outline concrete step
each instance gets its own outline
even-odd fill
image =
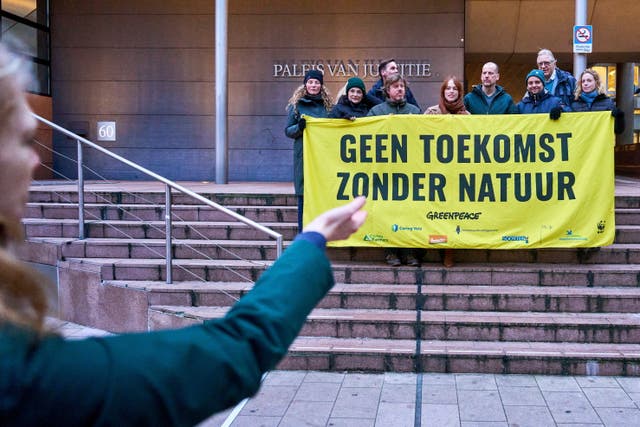
[[[615,208],[615,220],[616,224],[625,225],[636,225],[640,224],[640,209],[636,208]]]
[[[640,376],[640,344],[603,344],[479,341],[450,341],[434,340],[424,341],[351,338],[352,339],[307,337],[301,336],[293,343],[286,358],[279,364],[278,369],[384,372],[420,372],[570,375],[594,375]],[[419,351],[415,351],[419,342]]]
[[[334,277],[338,283],[361,284],[371,283],[384,284],[466,285],[507,286],[523,285],[534,286],[569,286],[640,287],[640,264],[599,264],[587,265],[507,263],[498,265],[470,264],[459,264],[449,270],[438,264],[424,264],[420,267],[401,267],[393,268],[375,263],[334,263]],[[237,281],[239,277],[246,277],[254,281],[264,269],[271,265],[272,261],[179,259],[174,262],[174,280]],[[164,280],[165,261],[160,259],[88,258],[69,258],[68,261],[101,266],[104,275],[102,280]]]
[[[539,342],[523,341],[483,341],[478,339],[453,341],[443,340],[314,337],[301,335],[295,340],[278,369],[382,372],[463,372],[513,374],[582,375],[640,375],[640,344],[616,343]],[[168,326],[166,322],[174,322],[173,326],[184,326],[201,322],[200,318],[179,313],[171,321],[165,310],[173,311],[173,307],[159,307],[150,308],[150,325],[155,329],[162,329]]]
[[[129,220],[152,221],[164,221],[165,213],[164,205],[138,204],[122,204],[116,205],[85,203],[85,218],[93,220]],[[241,206],[224,206],[227,208],[257,222],[297,222],[297,206],[259,206],[243,205]],[[78,204],[64,203],[37,203],[33,202],[27,204],[25,218],[78,219]],[[174,205],[172,209],[173,219],[179,221],[229,221],[230,217],[219,210],[203,205]]]
[[[201,190],[197,192],[202,196],[217,203],[224,205],[241,205],[270,206],[280,205],[297,207],[297,197],[293,194],[284,194],[251,192],[241,193],[212,193]],[[84,198],[86,203],[132,204],[143,203],[165,206],[165,193],[161,191],[138,191],[134,189],[127,191],[120,190],[114,191],[85,191]],[[77,203],[78,198],[76,189],[54,191],[46,190],[40,190],[33,186],[29,193],[29,202],[52,203]],[[640,209],[640,196],[616,194],[615,199],[615,209]],[[172,201],[176,204],[200,204],[202,203],[188,196],[174,192]],[[255,187],[261,183],[248,183],[246,187]],[[131,182],[127,182],[124,186],[131,187]]]
[[[415,310],[335,309],[314,309],[308,318],[299,335],[318,337],[386,339],[412,339],[457,341],[461,340],[547,342],[604,343],[640,344],[640,315],[636,313],[564,313],[526,312],[420,311],[420,321]],[[171,320],[158,320],[159,316],[168,316],[177,320],[176,328],[182,326],[182,319],[191,317],[201,321],[222,318],[230,307],[195,307],[155,306],[150,308],[150,325],[170,325]]]
[[[213,193],[201,192],[201,196],[216,203],[226,206],[244,206],[248,205],[255,206],[290,206],[297,207],[297,199],[295,195],[289,194],[247,193],[243,194],[231,193]],[[136,191],[126,192],[122,191],[106,192],[97,191],[91,192],[85,190],[84,199],[85,203],[102,204],[136,204],[140,203],[165,206],[165,193],[154,191]],[[43,191],[35,189],[30,189],[28,202],[47,203],[78,203],[77,191]],[[203,205],[200,201],[180,193],[173,192],[172,197],[174,204],[183,205]]]
[[[61,257],[66,258],[113,258],[164,259],[166,255],[165,239],[127,239],[105,238],[89,238],[81,240],[66,238],[41,238],[35,237],[28,240],[30,245],[45,244],[59,245]],[[231,240],[173,239],[173,259],[235,259],[258,260],[274,260],[276,256],[276,240]],[[285,247],[291,242],[285,242]]]
[[[208,222],[190,221],[173,221],[173,239],[236,239],[240,240],[261,239],[268,237],[262,232],[239,222],[212,221]],[[163,221],[118,221],[86,220],[85,225],[85,237],[106,238],[165,239],[165,226]],[[24,218],[23,221],[26,237],[65,237],[70,238],[78,236],[78,220],[66,219],[42,219]],[[290,240],[294,238],[297,233],[297,224],[284,222],[280,223],[271,223],[267,222],[262,225],[282,234],[285,239]]]
[[[623,244],[626,243],[637,243],[640,238],[640,226],[634,225],[616,225],[615,242]]]
[[[120,220],[164,221],[164,204],[157,205],[145,203],[125,204],[85,203],[85,215],[86,219]],[[258,222],[297,222],[297,207],[282,205],[226,205],[227,208]],[[78,208],[77,203],[31,202],[27,205],[25,217],[30,218],[41,218],[78,219]],[[184,204],[173,204],[172,211],[174,219],[184,221],[224,221],[230,219],[225,213],[204,205]],[[616,210],[616,224],[623,225],[640,225],[640,209],[620,208]]]
[[[640,288],[541,286],[427,285],[422,286],[420,296],[416,285],[351,284],[337,283],[316,307],[329,309],[415,310],[417,306],[426,311],[471,311],[532,312],[565,313],[640,313]],[[253,288],[251,282],[213,282],[187,281],[171,284],[155,281],[112,281],[103,282],[107,285],[148,293],[150,301],[164,301],[164,305],[215,306],[227,306],[232,304]]]
[[[551,263],[596,264],[600,263],[617,264],[640,263],[640,244],[615,244],[604,248],[574,249],[570,248],[558,249],[523,250],[456,250],[453,255],[458,263],[503,263],[508,262],[537,263],[542,262]],[[65,237],[29,237],[30,245],[43,244],[59,245],[61,256],[77,258],[165,258],[165,239],[89,238],[81,240]],[[173,239],[173,257],[177,259],[195,258],[200,259],[229,259],[272,260],[276,258],[276,240],[235,240]],[[375,262],[384,263],[384,250],[380,248],[328,248],[328,256],[334,262],[342,261]],[[439,250],[421,250],[421,260],[426,263],[442,263],[443,252]],[[286,241],[284,245],[285,249],[290,242]]]

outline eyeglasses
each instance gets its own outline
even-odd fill
[[[549,66],[555,62],[556,61],[550,61],[552,62],[546,61],[542,62],[538,62],[538,64],[537,65],[541,67],[544,66]]]

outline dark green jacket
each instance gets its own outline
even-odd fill
[[[303,131],[299,128],[298,123],[302,115],[319,118],[327,118],[329,113],[323,103],[322,99],[311,99],[303,96],[298,102],[296,108],[290,105],[288,111],[287,123],[285,129],[285,135],[290,138],[294,139],[293,163],[294,169],[294,182],[295,194],[303,197],[304,193],[303,179],[304,181],[303,156]]]
[[[421,112],[419,108],[414,105],[410,103],[405,101],[399,103],[388,100],[371,108],[371,109],[367,115],[370,116],[375,116],[395,114],[420,114]]]
[[[263,373],[275,367],[299,332],[308,314],[333,284],[332,272],[324,251],[308,241],[296,241],[256,283],[254,289],[240,300],[224,318],[184,329],[121,335],[72,341],[55,336],[37,340],[24,331],[8,326],[0,328],[0,426],[192,426],[215,412],[223,410],[256,393]]]
[[[496,85],[496,92],[490,105],[487,102],[482,90],[482,85],[476,85],[464,98],[464,103],[467,110],[472,114],[514,114],[518,112],[511,96],[500,86]]]

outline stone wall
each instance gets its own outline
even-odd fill
[[[97,121],[116,121],[117,141],[100,144],[156,172],[175,180],[212,180],[215,175],[215,134],[214,1],[142,0],[52,0],[52,57],[53,115],[56,122],[95,141]],[[448,74],[464,75],[464,1],[410,1],[394,4],[386,1],[296,2],[281,0],[258,2],[248,1],[229,1],[228,32],[229,58],[229,145],[229,179],[233,181],[289,181],[292,175],[292,141],[284,136],[285,105],[292,92],[301,82],[302,67],[324,65],[327,85],[334,95],[356,71],[369,87],[375,80],[376,64],[381,59],[394,57],[405,66],[412,90],[423,108],[436,102],[441,81]],[[108,179],[146,179],[132,169],[114,162],[101,154],[90,151],[84,154],[89,166]],[[54,147],[63,154],[75,157],[75,142],[59,135],[54,137]],[[57,155],[54,159],[56,169],[71,177],[75,176],[75,165]]]

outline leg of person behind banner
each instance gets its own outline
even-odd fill
[[[297,196],[298,200],[298,233],[301,233],[302,231],[303,226],[302,222],[303,214],[303,203],[304,197],[302,196]]]

